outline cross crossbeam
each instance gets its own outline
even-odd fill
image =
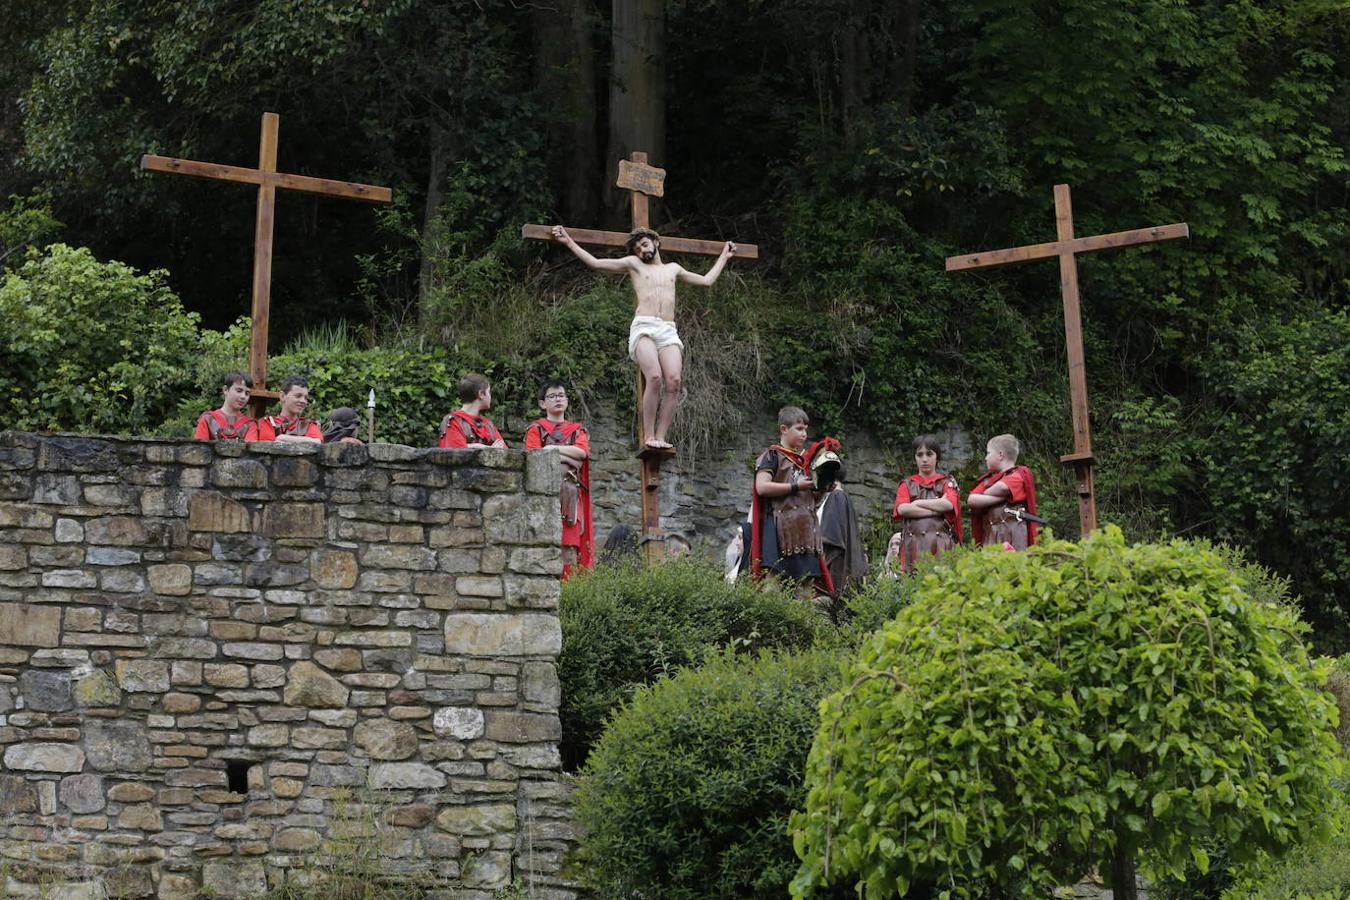
[[[255,230],[249,370],[254,386],[250,405],[255,416],[262,415],[271,399],[278,395],[266,388],[275,197],[277,188],[368,202],[388,203],[393,199],[391,190],[385,187],[281,173],[276,170],[279,126],[279,116],[271,112],[263,112],[258,167],[255,169],[147,154],[141,158],[141,169],[258,186],[258,197]]]
[[[947,272],[965,271],[1053,258],[1059,259],[1074,442],[1074,452],[1060,456],[1060,462],[1074,470],[1079,501],[1080,530],[1084,537],[1095,529],[1097,524],[1094,476],[1095,456],[1092,448],[1081,320],[1080,299],[1076,256],[1080,254],[1189,237],[1188,224],[1180,223],[1079,238],[1074,237],[1070,188],[1067,184],[1054,185],[1057,240],[1052,242],[950,257],[945,260]]]

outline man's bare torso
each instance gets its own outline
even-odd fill
[[[630,256],[629,274],[637,300],[635,315],[656,317],[670,321],[675,321],[676,280],[683,267],[676,263],[646,262],[635,256]]]

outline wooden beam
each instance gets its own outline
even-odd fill
[[[1074,254],[1093,252],[1147,243],[1190,237],[1187,223],[1177,223],[1163,226],[1137,229],[1101,235],[950,257],[946,259],[946,271],[964,271],[1051,258],[1066,253]]]
[[[666,252],[718,257],[725,246],[725,242],[661,236],[661,253]],[[568,227],[568,234],[579,244],[592,246],[625,247],[628,237],[626,233],[587,229],[579,229]],[[552,225],[526,224],[521,229],[522,238],[555,242],[551,232]],[[759,253],[757,245],[737,242],[735,259],[759,259]]]
[[[289,189],[369,202],[390,202],[393,198],[391,188],[274,172],[261,172],[255,169],[145,154],[141,160],[141,168],[145,170],[181,174],[195,177],[277,188]]]

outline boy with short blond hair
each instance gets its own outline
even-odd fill
[[[1002,434],[989,439],[986,449],[986,473],[978,479],[968,495],[967,502],[971,510],[972,533],[977,544],[1007,546],[1019,551],[1035,544],[1037,537],[1037,522],[1023,514],[1037,515],[1035,482],[1031,469],[1017,462],[1020,452],[1020,442],[1012,434]]]
[[[578,566],[590,570],[594,565],[594,539],[590,484],[590,450],[588,429],[581,423],[566,419],[569,402],[566,386],[560,380],[550,380],[541,385],[538,396],[539,407],[544,414],[526,429],[524,443],[525,451],[543,450],[556,452],[562,472],[560,499],[562,523],[563,580],[567,580]]]
[[[816,493],[811,479],[810,452],[805,450],[809,421],[804,409],[787,405],[778,412],[779,441],[766,449],[757,459],[753,485],[751,519],[751,576],[758,577],[767,569],[798,582],[814,582],[823,593],[833,593],[834,588],[822,556],[822,541],[816,513]]]
[[[461,402],[461,407],[445,416],[440,425],[438,447],[464,449],[507,448],[496,426],[484,414],[492,405],[491,383],[484,375],[471,373],[462,378],[458,385],[458,395]]]

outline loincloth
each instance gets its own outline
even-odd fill
[[[658,351],[669,346],[683,347],[674,322],[657,317],[647,316],[635,316],[631,323],[628,341],[628,348],[630,359],[634,359],[638,342],[644,336],[652,339]]]

